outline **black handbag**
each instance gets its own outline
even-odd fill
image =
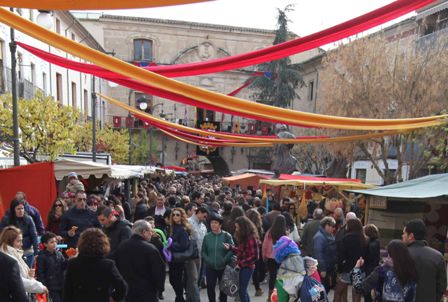
[[[199,258],[199,252],[197,244],[197,242],[195,239],[191,239],[190,238],[188,247],[185,251],[181,252],[172,251],[172,256],[173,262],[178,263],[182,263],[187,261],[190,260]]]

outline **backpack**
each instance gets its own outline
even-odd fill
[[[311,276],[306,275],[304,278],[303,282],[298,294],[299,297],[301,302],[328,302],[328,300],[325,288],[320,282],[315,279],[310,277]]]

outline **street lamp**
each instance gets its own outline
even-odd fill
[[[17,62],[16,61],[16,53],[17,45],[15,41],[15,31],[11,26],[10,31],[10,45],[9,43],[10,48],[11,60],[11,82],[12,88],[11,86],[12,98],[12,108],[13,130],[13,142],[14,162],[14,166],[20,166],[20,160],[19,137],[18,112],[17,88],[16,67]],[[14,12],[14,8],[11,7],[9,11]]]
[[[51,29],[53,26],[53,20],[50,15],[51,11],[47,10],[38,10],[39,12],[39,14],[36,19],[36,22],[40,25],[48,29]]]

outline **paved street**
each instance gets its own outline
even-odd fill
[[[265,294],[263,296],[257,297],[254,296],[255,292],[253,285],[250,286],[249,291],[251,302],[265,302],[267,298],[268,289],[267,286],[267,282],[262,283],[262,288]],[[169,282],[167,274],[165,285],[165,291],[164,295],[165,297],[164,301],[170,302],[174,301],[175,297],[175,295],[172,287]],[[201,289],[200,291],[201,301],[208,301],[206,289]],[[329,295],[329,301],[333,301],[333,290],[332,290]],[[348,302],[349,301],[351,301],[351,288],[349,288]],[[227,300],[230,302],[235,301],[233,300],[235,299],[231,298]],[[218,290],[217,292],[217,298],[218,296]]]

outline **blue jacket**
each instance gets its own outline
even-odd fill
[[[414,302],[416,297],[416,282],[410,282],[402,287],[394,272],[388,265],[377,266],[367,277],[364,277],[361,269],[355,267],[351,273],[353,282],[353,286],[358,293],[365,295],[369,293],[374,289],[376,293],[375,302],[395,301],[402,302]]]
[[[335,271],[335,267],[337,260],[337,254],[336,247],[335,238],[332,234],[328,234],[321,226],[318,231],[315,235],[313,239],[313,255],[318,261],[318,267],[319,271],[324,271],[328,273]]]
[[[45,229],[40,213],[38,209],[30,204],[26,201],[25,200],[24,209],[25,207],[25,212],[31,217],[35,225],[35,227],[39,236],[43,235],[45,231]],[[9,218],[9,209],[8,209],[5,214],[2,220],[2,227],[6,226],[8,222]]]
[[[173,227],[173,232],[171,237],[173,241],[172,246],[172,250],[176,252],[182,252],[188,249],[189,245],[189,235],[184,226],[179,224],[175,224]]]
[[[23,218],[17,218],[17,222],[15,226],[19,228],[22,232],[23,240],[23,250],[27,250],[33,248],[35,256],[38,252],[38,237],[35,225],[32,218],[26,214]],[[0,230],[7,226],[9,222],[9,217],[5,216],[0,226]]]

